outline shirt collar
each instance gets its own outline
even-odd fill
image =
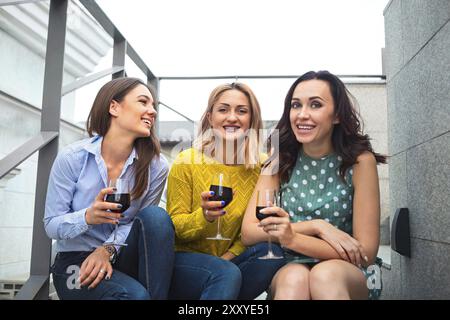
[[[97,163],[99,163],[102,158],[101,155],[101,147],[103,139],[103,136],[97,135],[96,135],[91,138],[85,146],[84,149],[95,156]],[[136,158],[137,161],[138,157],[135,147],[133,147],[132,151],[125,164],[125,167],[133,163]]]

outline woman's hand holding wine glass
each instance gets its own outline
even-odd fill
[[[263,230],[269,234],[268,241],[268,253],[264,256],[258,258],[261,259],[282,259],[282,256],[278,256],[272,252],[272,247],[271,240],[272,232],[278,231],[278,225],[274,219],[280,219],[277,212],[281,208],[277,207],[279,200],[279,194],[276,190],[270,189],[266,189],[264,190],[256,190],[256,218],[260,221],[260,225],[263,229]],[[275,233],[274,236],[278,236]]]
[[[122,214],[113,212],[120,209],[119,204],[115,203],[105,202],[104,200],[107,195],[115,192],[113,187],[111,187],[102,189],[96,197],[91,207],[87,209],[85,215],[86,223],[89,225],[108,223],[111,224],[117,224],[119,219],[124,216]]]
[[[271,206],[265,208],[260,210],[260,214],[268,213],[266,218],[260,219],[260,225],[265,232],[277,238],[279,243],[284,247],[288,247],[291,242],[295,236],[295,232],[293,229],[287,212],[281,208],[270,204]]]
[[[205,218],[208,222],[212,222],[214,221],[219,217],[225,214],[226,212],[223,208],[225,203],[223,202],[225,201],[210,201],[209,199],[214,196],[214,191],[206,191],[201,193],[201,206],[203,209],[203,213]]]
[[[214,176],[213,176],[210,187],[210,199],[217,204],[221,204],[220,205],[222,209],[229,204],[230,204],[233,199],[233,191],[231,185],[230,177],[222,173],[220,173]],[[217,222],[217,234],[213,237],[207,237],[207,239],[212,240],[223,240],[227,241],[232,239],[222,236],[221,231],[221,221],[220,217],[227,212],[223,209],[221,214],[215,214]],[[204,211],[204,216],[210,216],[209,208]]]
[[[113,194],[107,194],[104,201],[115,205],[114,209],[109,209],[118,214],[120,214],[119,217],[123,217],[125,215],[121,214],[126,211],[130,207],[131,203],[131,197],[130,193],[131,189],[130,182],[128,179],[117,178],[119,179],[110,179],[109,187],[113,189]],[[119,242],[117,239],[117,234],[119,221],[118,219],[115,225],[113,242],[107,243],[107,245],[122,246],[127,246],[127,244],[123,242]]]

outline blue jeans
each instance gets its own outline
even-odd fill
[[[55,288],[60,299],[107,300],[134,300],[167,299],[172,273],[174,258],[174,228],[171,220],[167,213],[160,207],[150,206],[138,212],[126,241],[128,245],[121,249],[116,262],[113,266],[114,271],[110,280],[103,280],[94,288],[90,290],[86,287],[74,288],[75,278],[73,266],[80,266],[92,252],[62,252],[58,253],[52,269]]]
[[[261,243],[249,248],[244,252],[230,261],[225,260],[215,256],[200,253],[176,252],[171,286],[169,294],[169,299],[210,300],[233,300],[237,299],[250,300],[255,298],[267,289],[274,275],[285,263],[285,259],[273,260],[261,260],[257,258],[264,255],[268,252],[267,243]],[[275,254],[283,255],[283,250],[277,245],[273,243],[272,248]]]

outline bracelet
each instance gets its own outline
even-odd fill
[[[103,247],[106,249],[110,256],[110,258],[109,259],[112,264],[113,262],[114,264],[117,252],[117,251],[114,245],[104,245]]]

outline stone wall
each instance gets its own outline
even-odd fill
[[[450,276],[448,269],[450,262],[450,80],[450,0],[392,0],[385,9],[386,55],[389,141],[390,165],[390,201],[393,213],[396,208],[407,207],[410,212],[411,244],[411,259],[392,252],[391,270],[384,271],[384,299],[450,299]]]

